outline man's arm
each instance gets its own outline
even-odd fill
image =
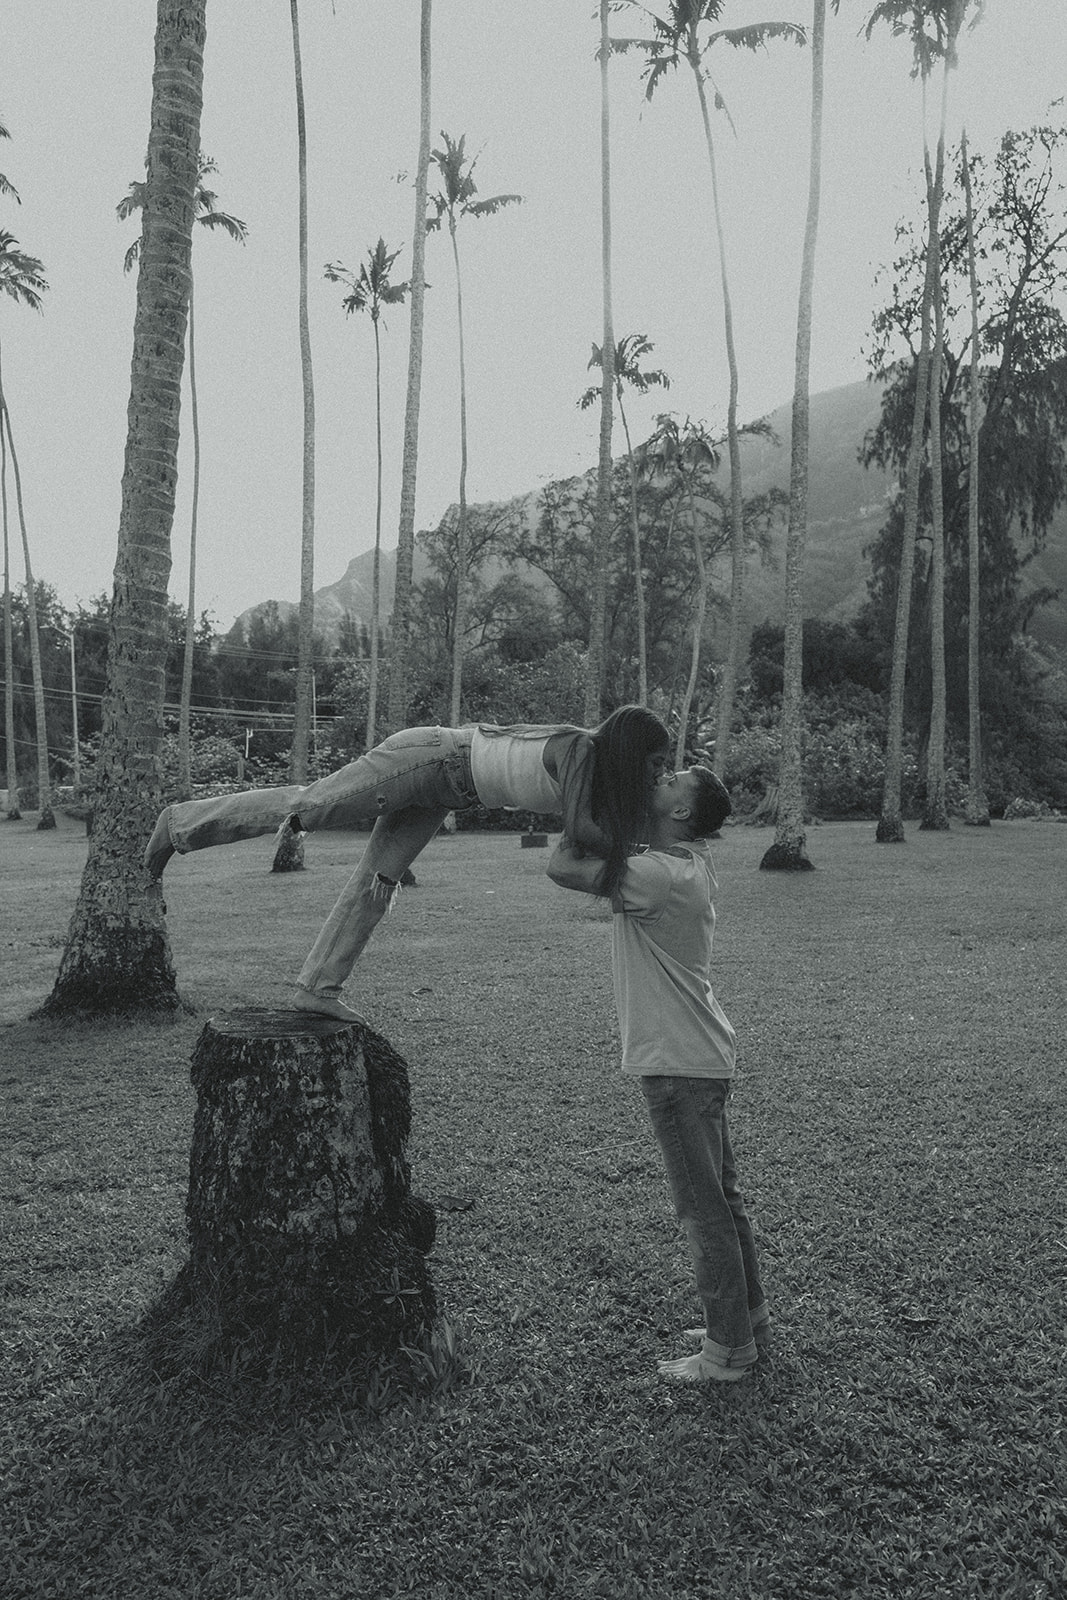
[[[576,849],[564,833],[560,838],[546,866],[546,872],[552,881],[562,887],[594,895],[602,893],[601,878],[604,862],[597,858],[587,856]]]

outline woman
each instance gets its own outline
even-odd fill
[[[488,724],[456,729],[434,727],[403,730],[341,769],[309,785],[257,790],[168,806],[160,816],[144,857],[150,877],[159,879],[170,856],[291,828],[302,832],[351,828],[375,818],[367,849],[323,927],[297,979],[297,1008],[352,1021],[364,1020],[342,999],[342,990],[360,953],[397,893],[401,877],[450,812],[476,804],[562,815],[564,832],[577,847],[605,859],[604,880],[609,894],[624,870],[627,854],[644,836],[649,792],[668,756],[669,736],[661,721],[644,707],[624,706],[591,731],[567,725],[498,727]]]

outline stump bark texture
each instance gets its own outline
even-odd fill
[[[411,1121],[407,1066],[382,1036],[357,1025],[290,1011],[248,1009],[217,1016],[205,1025],[192,1056],[192,1080],[197,1094],[187,1206],[190,1258],[162,1310],[196,1322],[208,1364],[217,1355],[303,1366],[327,1356],[352,1364],[371,1363],[421,1339],[435,1320],[435,1298],[425,1257],[433,1242],[436,1218],[429,1204],[411,1197],[406,1145]]]

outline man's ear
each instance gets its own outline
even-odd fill
[[[686,821],[690,819],[692,814],[691,808],[683,803],[672,807],[670,814],[673,819],[680,821]]]

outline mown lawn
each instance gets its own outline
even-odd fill
[[[636,1088],[618,1075],[605,910],[544,880],[544,851],[521,850],[516,835],[438,839],[365,959],[360,1001],[411,1067],[413,1187],[441,1207],[433,1275],[465,1367],[414,1398],[384,1376],[369,1411],[345,1392],[318,1408],[297,1404],[280,1385],[252,1403],[224,1384],[154,1383],[137,1362],[131,1328],[183,1259],[183,1202],[193,1102],[187,1063],[205,1016],[233,1005],[277,1003],[361,842],[345,835],[309,841],[304,875],[271,876],[269,840],[174,861],[168,870],[169,924],[187,1012],[175,1024],[68,1028],[24,1020],[49,990],[85,853],[83,830],[63,818],[58,834],[36,835],[30,823],[0,825],[3,1331],[0,1358],[0,1590],[6,1599],[160,1600],[595,1597],[614,1600],[786,1600],[887,1596],[1054,1600],[1067,1594],[1065,1036],[1067,827],[1039,820],[875,845],[873,823],[825,826],[808,837],[817,873],[786,877],[756,871],[769,834],[733,828],[715,848],[721,885],[716,988],[743,1044],[733,1121],[776,1320],[774,1353],[751,1380],[726,1390],[676,1390],[656,1379],[656,1358],[683,1352],[678,1332],[696,1317],[688,1266]]]

